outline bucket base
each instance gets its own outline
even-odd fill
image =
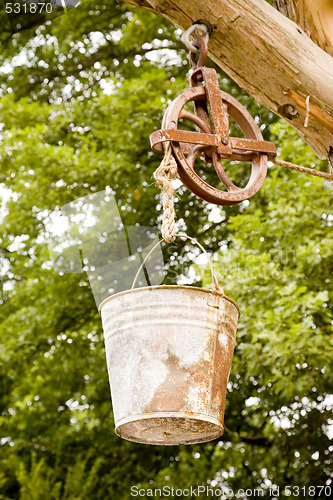
[[[143,444],[160,445],[166,445],[195,444],[210,441],[219,437],[223,434],[224,428],[220,421],[206,415],[181,412],[158,412],[141,415],[137,415],[125,418],[118,421],[115,431],[117,435],[124,439]]]

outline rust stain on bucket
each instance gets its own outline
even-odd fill
[[[223,424],[226,390],[234,348],[239,309],[236,303],[224,295],[196,287],[172,286],[161,285],[136,289],[116,294],[103,301],[100,308],[105,336],[106,353],[116,428],[116,433],[123,438],[140,443],[170,445],[199,443],[215,439],[223,433]]]

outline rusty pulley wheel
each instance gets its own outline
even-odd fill
[[[276,149],[273,143],[264,141],[261,133],[253,118],[237,100],[228,94],[220,90],[215,69],[199,66],[194,69],[190,79],[191,87],[173,101],[168,108],[164,116],[161,130],[152,133],[150,137],[152,148],[157,151],[163,151],[163,143],[170,142],[177,161],[179,176],[183,183],[195,194],[207,201],[219,205],[233,205],[251,197],[260,189],[266,177],[268,156],[276,156]],[[252,161],[252,169],[250,178],[245,188],[239,188],[231,180],[225,171],[221,162],[222,158],[237,161]],[[212,163],[216,172],[226,191],[219,190],[205,182],[195,171],[195,161],[200,155],[206,163]],[[229,116],[235,121],[244,134],[244,138],[229,137]],[[197,132],[191,132],[177,129],[180,119],[190,121],[196,125]],[[205,55],[206,49],[204,39],[197,39],[196,43],[202,49],[201,54]],[[185,105],[192,101],[194,105],[194,114],[184,109]],[[198,64],[205,60],[199,56]]]

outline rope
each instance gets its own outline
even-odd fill
[[[306,128],[308,127],[310,112],[310,95],[308,95],[305,101],[306,109],[306,116],[304,124],[305,129]]]
[[[275,158],[271,159],[271,161],[277,165],[281,166],[290,170],[292,170],[304,173],[323,178],[330,181],[333,181],[333,172],[331,173],[327,173],[310,168],[304,167],[294,164]]]
[[[163,196],[163,209],[162,236],[165,241],[169,243],[174,242],[176,235],[174,201],[174,188],[172,183],[172,179],[178,176],[177,164],[172,152],[171,143],[166,141],[165,146],[165,155],[160,165],[153,174],[157,185],[162,190]],[[329,156],[329,165],[330,173],[327,173],[310,168],[301,166],[275,158],[271,158],[272,162],[277,165],[292,170],[304,173],[323,178],[329,181],[333,193],[333,158]]]
[[[165,155],[160,165],[153,174],[157,185],[162,190],[163,196],[163,210],[162,235],[163,239],[167,242],[170,243],[174,241],[176,236],[175,221],[174,198],[174,188],[171,180],[178,175],[177,164],[172,152],[171,143],[167,142],[165,146]]]

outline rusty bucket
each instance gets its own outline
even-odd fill
[[[117,436],[143,444],[168,445],[191,444],[205,442],[219,437],[223,432],[223,423],[227,383],[233,355],[239,311],[238,305],[220,290],[210,262],[213,280],[213,290],[189,286],[167,285],[134,288],[139,273],[156,244],[142,264],[136,276],[131,290],[121,292],[109,297],[102,302],[99,309],[101,314],[105,338],[106,353]],[[186,235],[178,235],[193,240],[208,255],[196,240]]]

